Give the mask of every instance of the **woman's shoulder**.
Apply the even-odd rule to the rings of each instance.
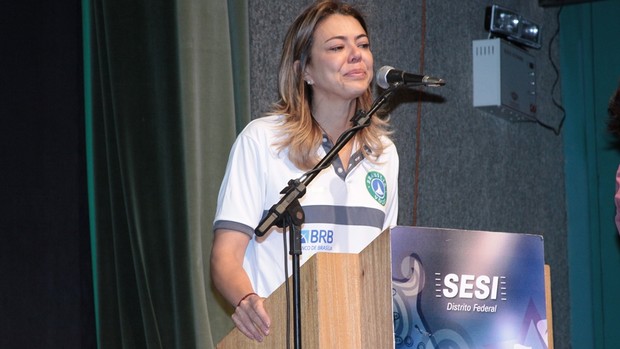
[[[281,115],[267,115],[251,120],[245,127],[239,135],[244,137],[259,138],[267,138],[267,139],[275,137],[278,133],[279,129],[282,124],[283,118]]]
[[[384,135],[380,137],[380,141],[382,142],[384,148],[384,152],[397,154],[397,150],[395,145],[393,141],[389,136],[385,135]]]
[[[259,117],[250,121],[246,126],[242,132],[272,132],[278,129],[282,125],[283,119],[283,115],[268,115]]]

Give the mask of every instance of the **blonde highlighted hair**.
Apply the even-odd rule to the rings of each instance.
[[[303,72],[311,59],[310,54],[313,41],[313,35],[318,25],[326,18],[332,15],[337,14],[354,17],[368,34],[367,26],[361,13],[350,5],[336,1],[322,1],[313,4],[300,14],[289,28],[284,40],[278,78],[279,84],[279,99],[272,108],[270,115],[284,115],[284,122],[281,128],[282,137],[275,144],[280,151],[288,147],[289,153],[289,159],[300,169],[311,169],[321,159],[317,158],[316,151],[322,142],[322,130],[312,116],[311,108],[312,90],[304,81]],[[387,119],[372,116],[371,124],[358,132],[355,137],[368,159],[373,162],[383,151],[384,147],[380,137],[388,136],[389,132]],[[361,109],[367,111],[372,105],[372,92],[370,87],[356,100],[356,110]]]

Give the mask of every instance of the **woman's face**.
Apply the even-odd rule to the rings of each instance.
[[[316,28],[311,49],[310,61],[306,67],[304,79],[312,85],[314,103],[346,101],[357,98],[365,92],[373,77],[373,57],[370,49],[369,38],[361,25],[354,17],[335,14],[324,19]]]

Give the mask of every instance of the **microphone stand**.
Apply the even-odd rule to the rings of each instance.
[[[314,168],[297,179],[289,180],[288,185],[279,193],[284,195],[280,201],[272,206],[267,215],[260,221],[254,233],[261,238],[274,225],[285,230],[288,226],[289,234],[289,253],[292,257],[293,300],[294,304],[293,310],[294,318],[294,348],[301,349],[301,329],[300,282],[299,278],[300,270],[300,257],[302,253],[301,242],[301,226],[305,220],[305,214],[298,200],[305,195],[307,185],[324,169],[329,167],[334,158],[338,153],[358,131],[370,125],[370,118],[388,99],[401,84],[394,84],[387,89],[376,99],[368,112],[359,109],[351,120],[354,126],[341,135],[334,146]]]

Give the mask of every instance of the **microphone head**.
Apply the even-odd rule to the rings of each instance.
[[[433,87],[438,87],[446,85],[444,80],[440,78],[430,77],[426,77],[423,82],[424,82],[426,86]]]
[[[384,89],[388,89],[390,87],[390,83],[388,82],[387,77],[388,72],[394,69],[393,67],[387,65],[382,67],[377,71],[376,78],[376,82],[378,86]]]

